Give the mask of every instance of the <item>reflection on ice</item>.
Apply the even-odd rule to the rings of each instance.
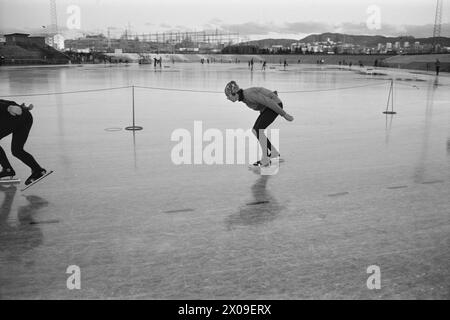
[[[266,223],[275,219],[283,208],[272,194],[267,188],[267,183],[271,176],[267,175],[259,175],[256,181],[251,188],[251,193],[253,197],[252,202],[241,205],[239,211],[228,216],[226,220],[227,229],[230,230],[240,226],[252,226]]]

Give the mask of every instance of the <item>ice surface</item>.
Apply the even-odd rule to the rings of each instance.
[[[35,94],[127,86],[131,85],[209,91],[218,93],[154,90],[135,88],[136,124],[144,127],[143,131],[133,133],[122,129],[132,124],[131,108],[132,104],[131,88],[107,91],[44,96],[6,98],[35,105],[33,128],[26,147],[44,167],[56,171],[49,178],[21,194],[19,189],[0,187],[0,297],[4,299],[27,298],[93,298],[210,299],[397,298],[450,298],[450,292],[450,141],[450,78],[392,70],[380,70],[385,75],[368,75],[360,72],[312,65],[290,65],[286,71],[278,65],[263,72],[258,64],[251,73],[245,64],[177,64],[155,70],[152,65],[0,68],[0,98],[11,94]],[[224,98],[223,89],[229,80],[235,80],[241,87],[262,86],[278,91],[286,110],[295,117],[294,123],[278,118],[271,127],[280,129],[280,151],[284,159],[277,176],[261,176],[249,171],[246,165],[173,165],[170,156],[175,143],[170,140],[171,133],[178,128],[193,130],[194,120],[203,121],[203,128],[232,129],[251,128],[258,114],[241,103],[231,103]],[[371,264],[381,268],[381,290],[367,290],[367,270]],[[68,265],[78,265],[81,269],[81,290],[67,290]],[[9,154],[10,136],[1,141],[19,177],[25,180],[29,173],[27,168]],[[395,78],[394,116],[384,116],[391,78]],[[346,87],[342,90],[314,91]]]

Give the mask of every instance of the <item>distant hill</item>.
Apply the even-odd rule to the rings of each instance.
[[[309,43],[318,42],[325,42],[329,39],[334,42],[339,42],[370,47],[376,47],[380,43],[384,44],[388,42],[394,43],[398,41],[402,43],[407,41],[411,44],[418,40],[422,44],[433,44],[433,37],[425,38],[416,38],[412,36],[387,37],[378,35],[374,36],[366,35],[352,35],[337,33],[324,33],[320,34],[316,34],[310,35],[302,39],[266,39],[250,41],[241,44],[256,46],[260,48],[266,48],[271,47],[274,45],[282,45],[288,48],[292,43],[299,42]],[[440,37],[438,41],[442,46],[450,46],[450,38],[446,37]]]
[[[377,35],[376,36],[362,35],[351,35],[336,33],[323,33],[319,34],[310,35],[298,41],[307,43],[327,41],[327,39],[336,42],[341,42],[358,45],[373,47],[377,46],[378,43],[384,43],[389,42],[394,43],[398,41],[402,43],[406,41],[410,42],[412,45],[415,41],[419,41],[422,44],[433,44],[433,37],[425,38],[416,38],[412,36],[407,36],[389,37]],[[450,46],[450,38],[446,37],[440,37],[438,41],[440,43],[444,46]]]

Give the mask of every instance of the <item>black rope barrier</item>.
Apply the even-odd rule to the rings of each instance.
[[[17,97],[41,96],[56,95],[83,93],[95,92],[104,91],[114,90],[128,88],[132,87],[130,86],[123,86],[121,87],[115,87],[105,88],[95,89],[81,90],[73,91],[55,92],[51,93],[31,94],[27,94],[9,95],[5,95],[1,96],[2,98]]]

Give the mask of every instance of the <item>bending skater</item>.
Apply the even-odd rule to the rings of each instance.
[[[255,123],[252,130],[261,145],[262,151],[262,159],[253,164],[256,166],[270,166],[271,160],[269,159],[277,158],[280,156],[279,152],[271,143],[264,133],[264,131],[276,118],[279,114],[288,121],[294,121],[293,117],[283,110],[283,105],[276,92],[273,92],[265,88],[259,87],[254,87],[246,89],[240,89],[235,81],[230,81],[225,88],[225,92],[227,99],[233,102],[240,101],[246,104],[249,108],[261,112]]]
[[[13,155],[27,165],[31,169],[32,173],[25,183],[26,186],[37,180],[46,174],[46,170],[41,167],[34,158],[34,157],[23,149],[26,142],[33,123],[33,118],[30,111],[33,107],[33,105],[26,106],[25,104],[19,105],[15,101],[0,100],[0,140],[12,133],[11,151]],[[2,170],[0,173],[0,178],[9,177],[13,178],[16,174],[9,161],[2,147],[0,145],[0,163]]]

